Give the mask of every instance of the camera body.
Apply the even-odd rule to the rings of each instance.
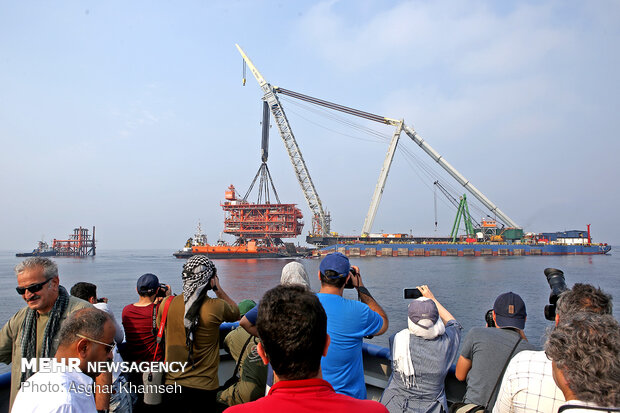
[[[544,306],[544,314],[546,319],[554,322],[556,314],[556,303],[561,293],[568,290],[563,271],[555,268],[545,268],[544,273],[551,290],[549,298],[549,305]]]
[[[165,285],[161,284],[157,292],[156,297],[166,297],[166,295],[168,291],[168,287]]]
[[[346,283],[344,287],[346,289],[353,289],[354,287],[352,280],[353,280],[353,277],[358,276],[358,273],[355,267],[353,266],[351,266],[350,272],[352,275]]]
[[[487,311],[485,315],[485,320],[488,328],[489,327],[496,327],[495,322],[493,318],[493,309],[491,309]]]

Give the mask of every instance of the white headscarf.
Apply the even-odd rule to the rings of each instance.
[[[426,329],[413,322],[408,317],[408,328],[402,330],[396,334],[394,339],[392,359],[393,359],[394,370],[399,374],[401,379],[407,388],[412,388],[415,384],[415,372],[411,357],[410,348],[410,335],[413,334],[427,340],[431,340],[445,333],[445,326],[441,318],[438,318],[435,324],[431,327]],[[429,300],[425,297],[421,297],[416,300],[422,301]]]
[[[282,285],[300,285],[304,286],[309,289],[310,287],[310,283],[308,275],[304,267],[301,263],[295,261],[287,264],[283,267],[280,283]]]

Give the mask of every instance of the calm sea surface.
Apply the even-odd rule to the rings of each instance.
[[[360,267],[365,285],[388,314],[390,325],[388,333],[370,340],[374,344],[387,346],[388,336],[406,327],[407,301],[402,298],[404,289],[427,283],[437,298],[460,322],[466,331],[475,326],[484,326],[484,315],[499,294],[509,291],[519,293],[526,303],[528,314],[525,332],[531,343],[541,348],[546,328],[552,324],[544,319],[543,310],[550,291],[543,272],[547,266],[563,269],[568,286],[576,282],[587,282],[600,287],[620,300],[620,254],[613,254],[619,247],[614,247],[611,254],[592,256],[479,257],[382,257],[353,258],[352,263]],[[58,264],[61,284],[68,289],[79,280],[97,284],[99,297],[109,297],[109,304],[118,318],[125,305],[137,301],[136,280],[142,273],[153,272],[163,282],[171,285],[174,293],[181,293],[181,271],[184,260],[174,258],[170,250],[116,250],[98,252],[98,256],[79,259],[59,257],[54,259]],[[248,298],[258,300],[264,292],[278,284],[282,267],[292,260],[282,259],[215,260],[222,287],[236,301]],[[25,304],[15,290],[16,279],[12,268],[22,259],[15,257],[15,251],[0,251],[0,320],[2,325]],[[310,276],[313,290],[319,290],[318,272],[319,259],[300,259]],[[357,294],[353,291],[345,291],[345,297],[355,299]],[[0,364],[0,372],[8,371],[6,366]]]

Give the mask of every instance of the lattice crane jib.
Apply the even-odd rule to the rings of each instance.
[[[329,218],[324,211],[319,197],[291,128],[285,113],[280,102],[275,93],[275,88],[266,81],[239,45],[235,45],[250,69],[264,93],[263,99],[268,103],[269,107],[279,131],[294,169],[296,176],[304,194],[306,201],[318,224],[318,230],[321,235],[327,235],[330,230],[330,222]]]

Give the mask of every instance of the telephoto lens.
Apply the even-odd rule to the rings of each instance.
[[[560,294],[564,291],[568,289],[565,280],[564,274],[561,270],[554,268],[546,268],[544,272],[551,290],[549,298],[549,305],[544,306],[544,314],[546,319],[550,321],[555,320],[556,310],[556,304]]]
[[[546,277],[549,285],[552,291],[549,300],[550,304],[555,304],[560,294],[564,291],[568,289],[565,280],[564,274],[561,270],[554,268],[547,268],[543,271]]]

